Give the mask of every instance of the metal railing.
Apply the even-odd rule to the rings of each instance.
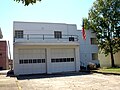
[[[67,41],[74,41],[72,42],[77,41],[78,41],[78,36],[76,35],[68,35],[56,36],[55,38],[54,34],[25,34],[20,36],[14,37],[14,42],[17,42],[17,40],[33,40],[31,41],[36,40],[42,41],[44,40],[53,41],[51,40],[55,41],[53,40]]]

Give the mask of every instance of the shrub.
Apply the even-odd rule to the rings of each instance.
[[[90,70],[95,70],[96,68],[96,64],[94,63],[90,63],[87,65],[87,69]]]

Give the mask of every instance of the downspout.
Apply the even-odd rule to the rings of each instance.
[[[12,72],[12,67],[11,56],[10,48],[10,44],[8,40],[8,43],[9,53],[10,65],[10,69]]]

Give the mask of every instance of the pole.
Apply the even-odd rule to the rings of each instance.
[[[10,47],[9,40],[8,43],[9,52],[10,64],[11,67],[10,68],[12,72],[12,67],[11,56]]]

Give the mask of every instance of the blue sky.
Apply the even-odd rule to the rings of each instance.
[[[13,21],[23,21],[46,22],[63,23],[73,24],[77,24],[77,28],[80,29],[81,29],[82,19],[83,17],[87,17],[88,15],[89,9],[90,9],[92,5],[95,0],[42,0],[42,1],[37,3],[33,5],[25,6],[23,4],[14,2],[14,0],[0,0],[0,12],[1,10],[0,17],[0,27],[2,31],[3,37],[3,39],[8,40],[10,41],[11,51],[12,53],[13,51],[13,32]]]

